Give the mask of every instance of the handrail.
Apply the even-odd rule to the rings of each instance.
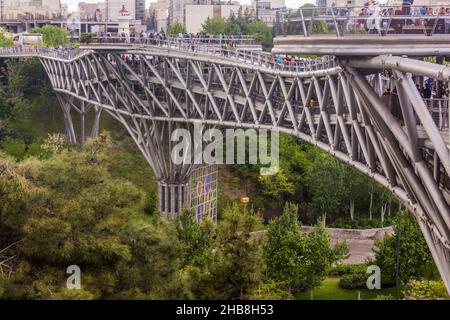
[[[311,36],[312,26],[318,22],[322,22],[326,24],[329,29],[333,29],[337,37],[345,36],[345,34],[364,33],[366,32],[383,36],[419,32],[427,36],[431,36],[435,34],[450,34],[450,30],[445,27],[446,21],[450,20],[450,14],[445,12],[450,5],[440,5],[418,6],[416,5],[406,6],[391,4],[379,5],[352,6],[338,7],[314,7],[283,11],[278,11],[276,31],[282,29],[285,36],[286,24],[298,23],[298,28],[296,32],[300,32],[305,36]],[[276,35],[281,35],[278,31]]]
[[[335,66],[335,61],[333,56],[326,56],[315,59],[301,59],[293,61],[279,63],[277,57],[268,53],[236,48],[224,48],[220,46],[213,46],[205,44],[196,44],[184,41],[180,39],[169,39],[167,40],[152,40],[150,45],[144,44],[137,45],[127,44],[126,48],[149,48],[154,47],[174,49],[189,52],[219,56],[223,58],[232,59],[271,69],[283,71],[298,72],[321,70],[331,68]],[[0,55],[7,56],[22,55],[51,57],[66,60],[70,60],[75,58],[86,51],[83,49],[57,49],[45,47],[23,47],[4,48],[0,48]]]
[[[245,35],[225,35],[219,36],[213,35],[209,36],[205,35],[200,36],[194,35],[185,35],[181,36],[172,36],[174,37],[167,36],[163,36],[165,38],[159,40],[178,40],[187,42],[215,44],[221,44],[225,42],[236,44],[250,44],[254,45],[258,44],[255,38],[251,36]],[[139,33],[132,35],[122,35],[118,33],[108,33],[102,32],[100,33],[93,34],[93,40],[96,42],[111,42],[111,40],[115,42],[120,42],[125,40],[136,43],[151,41],[162,36],[155,33],[151,34],[146,33],[145,36],[141,36]],[[81,37],[78,35],[74,35],[68,37],[74,39],[78,39]]]

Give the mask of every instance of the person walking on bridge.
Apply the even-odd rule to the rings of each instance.
[[[410,15],[411,11],[411,6],[413,5],[414,1],[415,0],[403,0],[402,7],[402,11],[403,15]]]
[[[446,13],[445,15],[446,17],[444,21],[445,25],[444,32],[445,34],[450,33],[450,7],[446,9]]]

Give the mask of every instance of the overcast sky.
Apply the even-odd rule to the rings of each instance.
[[[300,6],[301,4],[306,3],[313,3],[316,1],[314,0],[284,0],[286,1],[286,5],[291,8],[296,8]],[[103,0],[81,0],[83,1],[75,0],[61,0],[63,4],[64,3],[68,3],[69,4],[69,8],[71,11],[76,9],[77,7],[78,2],[91,2],[95,3]],[[242,4],[247,4],[251,3],[251,0],[239,0]],[[146,0],[147,4],[146,8],[147,6],[148,8],[149,3],[154,2],[156,2],[156,0]]]

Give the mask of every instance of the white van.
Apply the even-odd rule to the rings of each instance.
[[[14,35],[14,45],[31,45],[44,42],[43,41],[43,35],[38,33],[20,33]]]

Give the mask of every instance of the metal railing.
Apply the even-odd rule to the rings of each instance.
[[[449,128],[449,98],[432,98],[430,99],[424,99],[428,110],[432,116],[433,119],[440,130],[447,129]]]
[[[140,34],[132,35],[113,33],[98,33],[93,35],[93,43],[121,43],[150,44],[154,41],[159,40],[180,41],[196,44],[221,45],[226,43],[236,45],[258,45],[256,39],[251,36],[241,35],[204,36],[206,35],[198,36],[191,36],[187,35],[172,37],[168,37],[153,33],[142,36]],[[71,40],[77,40],[81,37],[75,35],[70,37]]]
[[[202,44],[195,44],[177,39],[171,39],[167,40],[156,40],[151,44],[154,46],[181,50],[189,52],[213,55],[237,60],[261,67],[283,71],[300,72],[328,69],[335,66],[335,60],[334,56],[325,56],[315,59],[306,59],[298,58],[294,61],[290,61],[286,63],[277,62],[276,56],[269,53],[252,50],[239,49],[235,48],[223,48],[219,46],[213,46]],[[142,46],[144,49],[149,46]]]
[[[51,57],[66,60],[70,60],[75,58],[86,51],[82,49],[78,49],[72,48],[73,49],[59,48],[40,47],[34,46],[16,46],[18,47],[4,48],[0,48],[0,57],[7,57],[22,56],[37,57],[41,56],[46,57]]]
[[[405,34],[422,34],[426,36],[431,36],[437,34],[450,34],[450,12],[445,12],[450,6],[450,2],[448,5],[415,6],[388,5],[384,5],[333,7],[320,7],[302,8],[295,10],[290,10],[277,13],[276,26],[276,31],[277,35],[299,34],[305,36],[310,36],[316,34],[332,34],[338,36],[361,34],[373,34],[383,36]]]
[[[266,68],[283,71],[301,72],[328,69],[335,66],[335,60],[333,56],[325,56],[315,59],[306,59],[295,57],[290,57],[290,60],[285,60],[283,55],[281,63],[279,57],[265,52],[244,49],[216,46],[203,43],[196,43],[177,38],[171,38],[164,40],[152,40],[151,44],[136,44],[124,43],[124,49],[129,49],[133,50],[140,49],[146,49],[154,47],[179,50],[187,52],[212,55],[235,60]],[[51,57],[66,60],[74,59],[85,51],[84,49],[66,48],[57,48],[39,47],[21,46],[10,48],[0,48],[0,56],[17,56],[19,55]],[[115,43],[100,43],[103,46],[115,45]]]

